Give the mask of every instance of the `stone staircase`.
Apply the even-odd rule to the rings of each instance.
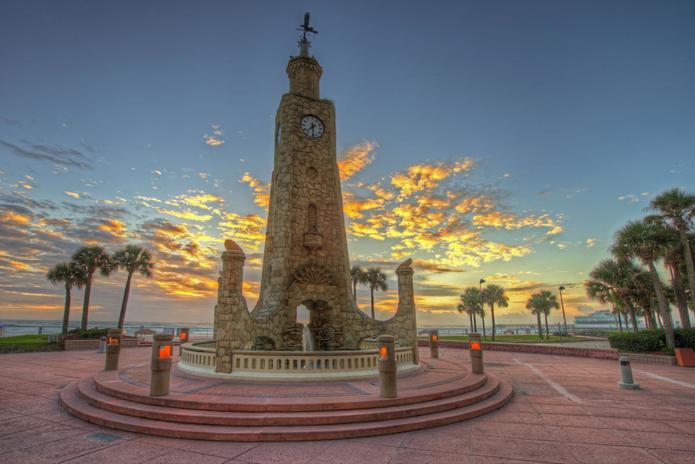
[[[444,368],[427,377],[424,373],[421,379],[404,379],[405,386],[397,398],[385,399],[378,396],[378,383],[363,381],[348,385],[344,382],[335,386],[348,390],[349,394],[303,395],[296,392],[313,387],[298,385],[255,386],[249,382],[232,385],[226,382],[208,380],[205,385],[182,376],[178,378],[180,387],[165,397],[149,397],[147,385],[134,379],[127,371],[105,372],[71,383],[61,391],[60,400],[64,408],[72,414],[94,424],[127,431],[168,437],[228,441],[274,441],[315,440],[370,436],[409,431],[448,424],[476,417],[502,407],[511,399],[513,392],[509,384],[500,382],[493,374],[476,375]],[[225,395],[225,391],[247,392],[243,396]],[[289,393],[269,395],[270,390]]]

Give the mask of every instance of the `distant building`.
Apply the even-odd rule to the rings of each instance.
[[[603,330],[607,331],[618,330],[619,326],[617,320],[616,315],[609,310],[600,310],[591,313],[585,316],[576,316],[574,324],[575,326],[575,330],[579,332],[584,331],[590,331]],[[642,321],[638,319],[638,328],[644,328]]]

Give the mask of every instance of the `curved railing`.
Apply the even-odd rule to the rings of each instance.
[[[318,351],[307,352],[295,351],[272,351],[238,350],[232,352],[232,376],[261,377],[342,377],[356,375],[373,375],[377,374],[378,350]],[[195,342],[184,344],[182,352],[180,366],[187,370],[210,374],[215,374],[215,354],[214,342]],[[399,371],[418,367],[414,362],[412,347],[397,347],[396,352],[396,360]]]
[[[214,341],[206,341],[204,342],[191,342],[187,343],[182,346],[181,357],[180,363],[183,365],[199,369],[210,370],[215,371],[215,358],[216,354],[215,343]]]

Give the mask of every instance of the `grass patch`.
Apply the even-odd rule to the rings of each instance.
[[[39,351],[56,351],[61,349],[58,343],[48,344],[48,335],[44,334],[40,335],[36,334],[31,335],[22,335],[16,336],[0,337],[0,353],[13,353]]]
[[[494,342],[507,343],[545,343],[549,342],[556,343],[584,341],[584,339],[571,336],[567,336],[551,335],[549,339],[544,339],[541,341],[538,335],[496,335]],[[468,341],[468,335],[463,335],[457,336],[451,335],[441,335],[439,340]],[[489,336],[484,337],[481,336],[483,342],[493,342],[492,337],[488,335]]]

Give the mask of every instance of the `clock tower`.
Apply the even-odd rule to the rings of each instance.
[[[222,258],[223,266],[219,281],[218,303],[215,309],[215,332],[218,371],[230,372],[231,352],[238,349],[302,350],[302,336],[308,328],[317,350],[356,349],[363,339],[385,333],[395,335],[400,346],[415,346],[416,328],[412,278],[413,274],[410,259],[397,268],[399,304],[395,316],[387,321],[375,321],[358,309],[352,294],[349,261],[339,172],[337,164],[335,110],[333,103],[320,97],[320,81],[323,71],[317,60],[308,54],[309,44],[305,33],[315,31],[308,27],[308,14],[304,26],[304,36],[299,41],[300,55],[290,58],[286,70],[289,80],[289,91],[281,97],[275,120],[274,168],[272,176],[259,299],[253,311],[248,312],[243,294],[243,271],[244,253],[233,240],[227,240]],[[302,306],[308,309],[311,318],[306,328],[297,321],[297,308]]]

